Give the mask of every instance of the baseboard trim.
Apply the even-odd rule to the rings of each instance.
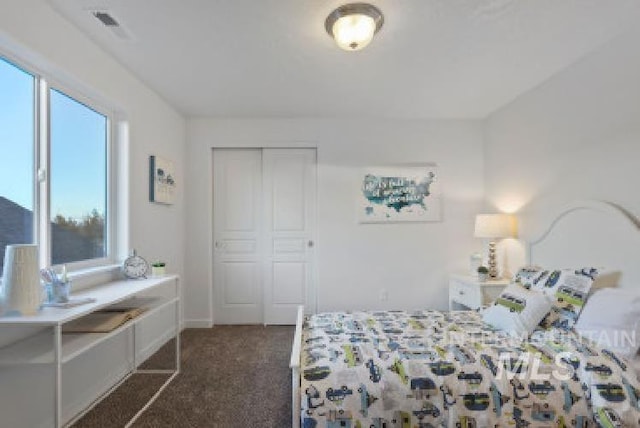
[[[186,328],[211,328],[213,325],[212,321],[207,319],[185,319],[183,322],[183,327]]]

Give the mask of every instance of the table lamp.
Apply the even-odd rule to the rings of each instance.
[[[495,239],[507,238],[516,236],[516,220],[514,216],[506,214],[476,214],[474,236],[477,238],[484,238],[489,239],[488,261],[489,275],[490,279],[496,279],[498,275],[495,250],[496,244]]]

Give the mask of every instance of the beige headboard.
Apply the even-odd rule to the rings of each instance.
[[[622,208],[611,203],[599,201],[583,201],[571,204],[549,215],[548,221],[543,222],[548,226],[542,228],[529,245],[529,262],[548,268],[573,268],[589,266],[605,268],[603,277],[599,279],[597,286],[615,286],[640,290],[640,221]]]

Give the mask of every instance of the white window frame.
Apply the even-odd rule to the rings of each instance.
[[[105,153],[106,157],[106,168],[105,257],[69,262],[65,264],[69,272],[81,274],[100,267],[112,267],[116,262],[117,236],[117,201],[116,152],[115,129],[116,123],[113,110],[97,102],[84,94],[41,72],[35,67],[27,66],[20,60],[0,52],[0,58],[15,66],[34,77],[34,160],[34,178],[33,231],[34,243],[38,245],[40,262],[41,267],[51,266],[52,231],[50,205],[50,149],[51,145],[50,134],[50,90],[55,90],[82,104],[86,107],[106,117]]]

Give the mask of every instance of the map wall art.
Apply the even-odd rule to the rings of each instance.
[[[424,165],[426,166],[384,167],[368,168],[364,170],[358,200],[358,219],[360,223],[413,222],[432,222],[441,220],[441,204],[438,177],[438,168],[434,165]]]

